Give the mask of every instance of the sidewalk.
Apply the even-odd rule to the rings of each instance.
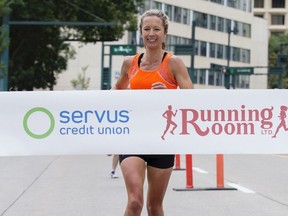
[[[56,156],[22,157],[0,157],[0,216],[114,216],[118,216],[122,215],[126,204],[126,193],[122,176],[119,167],[117,168],[118,179],[110,179],[110,173],[112,158],[105,155],[97,155],[93,156]],[[176,191],[172,189],[186,188],[186,178],[185,171],[173,171],[171,179],[165,200],[165,210],[166,216],[242,216],[286,216],[288,208],[257,193],[246,193],[238,190],[208,191]],[[216,183],[216,177],[212,174],[204,174],[200,172],[193,172],[195,187],[215,187]],[[144,209],[142,216],[147,216],[146,210]]]

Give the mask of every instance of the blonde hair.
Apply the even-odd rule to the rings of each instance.
[[[143,20],[145,17],[154,16],[155,16],[161,19],[163,24],[164,29],[164,33],[166,34],[168,33],[169,19],[167,15],[162,11],[157,9],[151,9],[143,13],[140,19],[139,28],[141,35],[142,33]],[[163,41],[162,45],[162,49],[165,49],[165,44]]]

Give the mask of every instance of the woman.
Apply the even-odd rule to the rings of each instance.
[[[165,41],[168,30],[168,18],[162,11],[156,10],[149,10],[144,13],[141,18],[139,27],[141,35],[143,39],[145,47],[145,52],[134,56],[125,57],[122,66],[120,76],[115,85],[112,89],[127,89],[129,85],[130,90],[137,89],[175,89],[179,87],[183,89],[192,89],[193,85],[183,60],[169,52],[165,52]],[[149,216],[160,216],[164,215],[163,205],[163,201],[174,164],[174,155],[119,155],[121,168],[125,182],[128,196],[128,201],[124,216],[136,216],[141,215],[144,201],[143,186],[145,179],[146,169],[148,184],[147,201],[146,205]]]

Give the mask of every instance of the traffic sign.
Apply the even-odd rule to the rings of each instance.
[[[175,45],[175,52],[174,50],[175,55],[192,55],[194,50],[193,51],[193,46],[191,45]]]
[[[113,55],[135,55],[136,53],[136,45],[111,45],[110,48],[110,54]]]
[[[284,72],[283,67],[270,67],[269,70],[269,72],[267,73],[272,74],[282,74]]]
[[[254,73],[254,68],[252,67],[231,67],[229,68],[229,72],[232,76],[233,74],[238,75],[250,75]]]

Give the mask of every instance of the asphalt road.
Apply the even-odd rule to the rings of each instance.
[[[44,156],[22,157],[0,157],[0,216],[105,216],[123,215],[126,202],[126,192],[120,170],[118,170],[119,179],[111,179],[109,174],[112,158],[105,155],[91,155],[87,156]],[[194,189],[202,188],[203,190],[186,190],[185,156],[181,155],[181,166],[184,170],[173,172],[165,200],[165,216],[184,216],[188,215],[199,216],[288,216],[288,155],[224,155],[224,165],[225,188],[233,188],[238,190],[217,190],[216,183],[216,155],[193,155],[193,183]],[[204,188],[216,188],[216,190],[206,190]],[[143,216],[148,215],[143,208]],[[175,189],[185,189],[182,191],[175,191]]]

